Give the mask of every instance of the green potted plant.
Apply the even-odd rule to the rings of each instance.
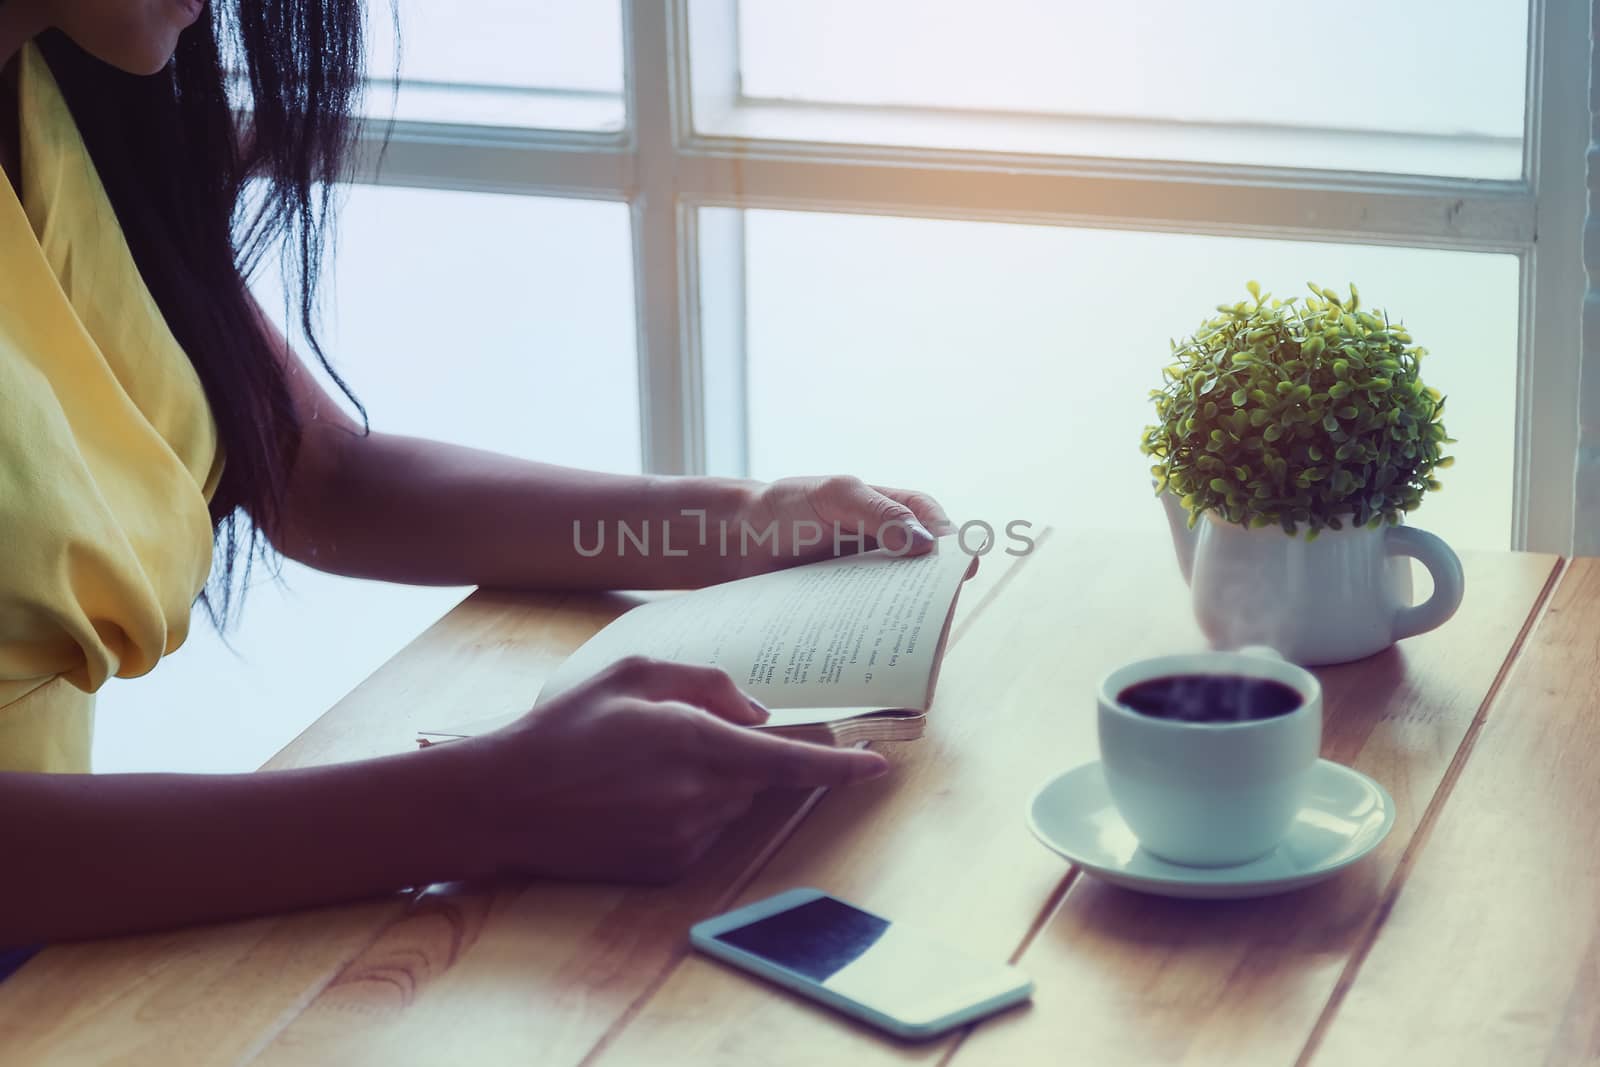
[[[1452,441],[1441,422],[1444,398],[1419,378],[1424,349],[1388,314],[1363,310],[1354,284],[1346,297],[1312,284],[1310,298],[1274,299],[1251,281],[1249,300],[1226,306],[1173,349],[1163,388],[1151,391],[1159,421],[1144,430],[1142,445],[1170,519],[1181,566],[1194,591],[1197,616],[1214,645],[1268,644],[1301,663],[1339,662],[1377,652],[1397,639],[1442,624],[1460,602],[1460,563],[1442,540],[1400,523],[1439,484],[1434,473],[1453,462],[1441,449]],[[1434,572],[1435,594],[1425,606],[1410,607],[1410,567],[1386,565],[1391,556],[1417,556]]]

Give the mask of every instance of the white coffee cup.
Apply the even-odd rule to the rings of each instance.
[[[1159,657],[1130,664],[1110,673],[1101,683],[1098,696],[1098,734],[1104,777],[1114,804],[1145,850],[1162,859],[1191,866],[1224,866],[1244,863],[1268,853],[1281,842],[1305,802],[1310,773],[1320,753],[1323,696],[1316,676],[1279,658],[1269,649],[1249,649],[1237,652],[1207,652]],[[1141,714],[1117,700],[1128,687],[1152,679],[1184,675],[1231,675],[1280,682],[1297,692],[1301,702],[1293,711],[1273,717],[1234,722],[1179,721]]]

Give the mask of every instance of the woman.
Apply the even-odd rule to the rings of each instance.
[[[656,879],[681,871],[764,786],[840,785],[883,773],[882,756],[792,743],[742,728],[764,716],[721,672],[646,661],[622,665],[490,736],[362,763],[236,776],[81,775],[86,770],[93,691],[110,676],[138,676],[179,645],[220,544],[207,606],[226,617],[234,572],[253,555],[258,531],[278,553],[336,573],[414,583],[627,588],[696,586],[796,561],[790,528],[817,520],[880,531],[889,548],[926,551],[949,524],[932,500],[844,479],[787,480],[768,485],[714,479],[609,476],[556,468],[420,440],[363,432],[320,387],[251,300],[241,274],[264,248],[286,246],[298,265],[300,312],[309,330],[328,179],[338,175],[360,69],[359,5],[352,0],[259,0],[206,11],[199,0],[0,0],[0,167],[0,526],[0,944],[14,946],[263,912],[504,871],[579,878]],[[669,524],[686,557],[584,556],[572,540],[575,521]],[[697,545],[701,522],[779,527],[779,552],[731,559]],[[251,120],[237,133],[224,88],[222,54],[248,76]],[[260,179],[264,206],[242,226],[231,225],[245,180]]]

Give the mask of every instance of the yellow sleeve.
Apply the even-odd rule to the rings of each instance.
[[[211,567],[212,525],[206,502],[222,465],[218,440],[201,384],[145,287],[90,159],[46,66],[31,44],[23,50],[19,92],[23,142],[22,199],[0,178],[0,581],[0,767],[87,765],[88,694],[111,677],[146,673],[187,635],[192,605]]]
[[[0,709],[50,677],[61,675],[78,688],[91,692],[115,674],[137,675],[149,670],[167,647],[168,627],[160,598],[126,530],[111,509],[54,390],[37,367],[0,347],[0,545],[5,547],[0,568]],[[122,476],[137,478],[135,468]]]

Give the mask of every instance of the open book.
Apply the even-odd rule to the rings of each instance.
[[[882,549],[767,573],[642,604],[626,612],[593,636],[550,675],[535,704],[543,704],[631,654],[723,668],[746,693],[770,708],[770,720],[758,728],[823,744],[848,745],[865,741],[906,740],[921,737],[961,583],[976,569],[976,558],[964,553],[954,537],[945,537],[929,555],[897,558]],[[426,745],[484,733],[515,721],[512,715],[446,729],[418,731],[418,744]]]

